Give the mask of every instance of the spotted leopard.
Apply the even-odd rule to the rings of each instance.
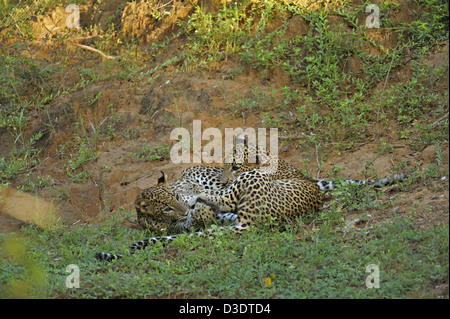
[[[291,221],[300,216],[318,211],[322,207],[323,197],[323,192],[334,188],[334,182],[323,180],[311,180],[306,177],[297,169],[280,158],[272,156],[267,152],[260,153],[267,157],[253,165],[246,165],[250,154],[259,150],[244,144],[243,153],[233,152],[236,156],[228,164],[231,173],[239,172],[238,177],[233,181],[224,178],[225,171],[218,168],[195,166],[184,171],[181,179],[174,182],[168,187],[165,183],[166,179],[164,173],[157,186],[149,188],[136,198],[136,209],[140,223],[145,227],[151,230],[167,229],[180,231],[203,226],[217,220],[235,223],[230,226],[220,227],[215,229],[228,229],[239,234],[250,226],[275,218],[283,222]],[[180,235],[152,237],[135,243],[130,247],[129,252],[144,248],[149,244],[160,241],[169,242]],[[347,180],[348,182],[359,184],[374,183],[376,187],[390,184],[404,178],[404,174],[399,174],[379,180]],[[278,162],[278,170],[274,172],[264,171],[262,164],[272,160]],[[104,253],[97,253],[96,258],[100,260],[110,260],[119,258],[123,256]],[[212,233],[214,229],[210,228],[205,231],[200,231],[188,234],[192,236],[201,236]],[[243,164],[237,160],[242,155]]]
[[[299,216],[318,211],[322,206],[323,194],[315,183],[302,179],[293,179],[273,180],[268,175],[256,170],[251,170],[243,173],[224,190],[204,190],[190,198],[189,202],[191,214],[195,215],[199,205],[207,205],[219,212],[233,216],[234,224],[230,226],[222,226],[214,229],[210,228],[205,231],[200,231],[188,234],[192,236],[202,236],[213,233],[217,229],[222,230],[227,229],[239,235],[251,225],[259,225],[264,222],[275,219],[284,222],[293,221]],[[160,241],[169,243],[179,235],[164,236],[153,237],[139,241],[130,246],[129,252],[132,253],[137,250],[143,249],[150,244]],[[171,219],[182,221],[187,219],[185,209],[173,209]],[[123,256],[100,252],[96,254],[96,259],[107,261],[120,258]],[[175,193],[171,192],[164,195],[173,197],[164,201],[179,202]],[[157,198],[160,190],[157,186],[151,190]],[[154,201],[153,211],[158,205],[162,207],[159,199]]]
[[[198,165],[187,168],[182,173],[180,178],[168,184],[166,174],[161,172],[157,185],[147,189],[138,195],[135,201],[135,208],[139,224],[145,229],[150,231],[171,233],[202,228],[213,223],[226,223],[230,221],[234,221],[233,216],[215,210],[209,206],[203,204],[197,205],[196,210],[189,210],[188,203],[191,197],[205,190],[216,190],[225,189],[227,185],[220,182],[220,177],[223,169],[219,167],[207,166],[202,166]]]
[[[190,209],[188,205],[191,198],[196,194],[200,193],[204,190],[214,194],[220,194],[220,190],[226,189],[226,186],[220,182],[220,177],[223,169],[219,167],[205,166],[194,166],[184,170],[180,179],[168,184],[166,174],[161,172],[157,185],[148,188],[138,195],[135,201],[135,208],[137,213],[138,221],[143,228],[151,231],[172,233],[190,231],[194,229],[204,228],[207,225],[215,223],[224,225],[236,222],[237,215],[229,212],[221,212],[209,206],[199,202],[194,208]],[[148,238],[133,244],[129,248],[128,253],[134,253],[135,250],[142,249],[151,243],[160,241],[165,242],[169,242],[179,235],[168,235]],[[122,258],[122,254],[111,254],[102,252],[98,252],[95,256],[97,260],[107,261]],[[192,234],[201,234],[197,232]]]
[[[301,173],[301,171],[278,156],[272,153],[268,150],[252,144],[248,144],[246,139],[239,139],[239,136],[231,152],[225,157],[223,171],[220,180],[223,184],[227,184],[236,179],[241,173],[255,169],[270,176],[270,178],[275,180],[295,178],[305,180],[309,179]]]
[[[225,185],[228,185],[231,181],[235,180],[238,176],[244,172],[256,169],[263,173],[268,174],[270,178],[274,180],[283,179],[293,179],[293,178],[311,181],[317,184],[322,191],[331,191],[335,189],[336,183],[331,180],[317,179],[312,179],[307,177],[297,168],[276,155],[272,154],[266,149],[262,149],[256,145],[248,144],[246,139],[239,136],[235,139],[239,142],[234,144],[233,150],[225,157],[223,172],[219,180]],[[379,179],[369,179],[365,180],[345,179],[345,182],[358,185],[366,185],[364,184],[374,185],[374,187],[381,187],[390,185],[405,178],[405,174],[401,173]]]

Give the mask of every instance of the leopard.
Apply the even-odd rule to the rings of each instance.
[[[189,236],[203,236],[212,234],[217,230],[230,230],[238,235],[253,225],[258,225],[276,219],[284,223],[294,221],[297,217],[315,213],[322,208],[325,192],[334,189],[335,185],[332,181],[311,179],[302,174],[298,169],[277,156],[272,156],[268,151],[262,150],[244,143],[240,153],[235,151],[240,147],[235,147],[224,168],[194,166],[183,171],[181,178],[167,186],[166,177],[163,171],[156,187],[151,187],[136,197],[135,205],[140,223],[147,229],[160,231],[166,229],[183,231],[200,228],[217,221],[227,225],[189,233]],[[169,243],[181,234],[152,237],[137,242],[130,246],[128,252],[132,253],[156,242]],[[404,173],[377,180],[345,180],[359,185],[372,183],[379,187],[391,184],[404,178]],[[112,254],[100,252],[95,255],[98,260],[107,261],[122,258],[121,254]],[[262,160],[250,164],[248,159],[252,152],[262,156]],[[266,169],[271,161],[276,161],[279,170],[271,171]],[[230,177],[237,173],[240,174],[231,182]],[[232,174],[224,178],[226,169]]]
[[[271,153],[269,150],[253,144],[248,143],[246,139],[238,136],[232,150],[227,155],[224,159],[223,171],[220,180],[225,185],[236,179],[241,173],[255,169],[266,174],[271,178],[275,180],[281,179],[298,178],[296,179],[308,180],[308,178],[298,169],[277,155]]]
[[[201,236],[210,235],[219,230],[227,230],[239,235],[253,225],[260,225],[269,221],[279,220],[284,223],[293,221],[298,217],[319,211],[322,206],[323,194],[315,183],[304,179],[283,179],[275,180],[266,174],[255,169],[242,173],[224,189],[204,189],[196,195],[190,196],[188,202],[189,210],[186,214],[186,206],[180,202],[180,196],[171,191],[164,193],[164,197],[161,201],[161,185],[148,190],[156,196],[152,199],[154,215],[162,214],[167,216],[166,207],[171,203],[170,217],[172,221],[184,222],[191,216],[197,215],[196,210],[203,205],[210,207],[215,211],[228,216],[227,220],[232,222],[232,225],[210,227],[203,231],[190,232],[187,236]],[[139,241],[130,246],[128,252],[132,254],[137,250],[143,249],[149,245],[158,242],[169,243],[182,234],[152,237]],[[100,252],[94,257],[102,261],[109,261],[122,258],[123,254],[113,254]],[[177,205],[182,205],[179,209]]]
[[[156,186],[148,188],[141,192],[136,198],[134,204],[137,215],[138,223],[145,229],[150,232],[171,233],[202,228],[213,223],[223,224],[233,220],[234,216],[229,214],[214,210],[212,207],[202,204],[197,205],[196,210],[189,210],[188,203],[192,196],[199,193],[204,190],[208,190],[212,191],[226,188],[227,184],[220,183],[220,176],[223,170],[221,167],[196,165],[183,170],[180,178],[169,184],[167,176],[165,172],[161,171]]]
[[[199,202],[194,208],[190,208],[188,204],[193,195],[197,194],[205,190],[212,194],[219,194],[220,190],[224,190],[227,185],[220,182],[220,177],[223,171],[222,167],[196,165],[183,170],[179,179],[169,183],[165,172],[161,171],[156,185],[150,187],[138,194],[134,202],[137,215],[138,223],[146,230],[150,232],[165,233],[184,233],[188,231],[192,231],[200,228],[204,229],[206,225],[210,225],[214,224],[221,225],[231,224],[235,222],[237,215],[229,212],[221,212],[209,206]],[[127,252],[133,254],[135,250],[142,249],[150,243],[161,242],[170,242],[180,234],[152,237],[138,242],[131,245]],[[95,259],[102,261],[109,261],[122,258],[124,254],[113,254],[102,252],[96,252]],[[201,235],[199,232],[193,232],[196,234]]]
[[[184,231],[193,228],[197,229],[213,222],[225,223],[236,218],[233,216],[213,209],[209,206],[202,204],[193,211],[188,212],[185,205],[194,194],[198,194],[203,190],[224,190],[236,177],[229,178],[236,172],[235,167],[239,164],[239,173],[249,170],[253,167],[259,169],[273,179],[283,179],[294,178],[307,179],[297,168],[280,158],[274,156],[264,149],[260,152],[258,147],[250,146],[245,139],[243,143],[236,143],[230,155],[226,157],[224,167],[196,165],[188,168],[183,171],[180,178],[168,185],[163,181],[167,180],[164,172],[162,172],[156,188],[149,188],[138,195],[135,201],[135,207],[140,225],[145,229],[155,232],[169,232]],[[168,206],[160,211],[154,209],[154,203],[165,200]],[[278,161],[278,170],[268,170],[270,162]],[[250,163],[249,157],[258,154],[256,164]],[[172,200],[166,200],[173,197],[167,195],[170,190],[174,192],[176,198]],[[173,216],[179,216],[179,220],[173,219]]]
[[[244,172],[256,169],[266,174],[272,179],[276,180],[281,179],[298,179],[310,181],[318,185],[321,191],[328,192],[332,191],[336,189],[337,183],[331,180],[321,179],[315,179],[305,176],[300,170],[277,155],[273,154],[267,149],[248,143],[246,139],[241,136],[237,136],[235,144],[231,152],[225,157],[224,162],[223,171],[220,178],[220,182],[227,185],[238,176]],[[377,188],[391,185],[406,178],[404,172],[399,174],[389,175],[383,178],[377,179],[364,179],[360,180],[354,179],[344,179],[343,181],[350,184],[360,185],[372,185]]]

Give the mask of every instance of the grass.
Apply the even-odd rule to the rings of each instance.
[[[169,159],[170,157],[170,150],[169,146],[165,143],[162,144],[154,147],[147,145],[142,146],[137,152],[132,152],[131,154],[132,156],[140,159],[151,160],[160,160]]]
[[[309,232],[301,222],[284,232],[265,229],[255,229],[242,235],[237,241],[233,234],[221,233],[215,238],[193,238],[182,236],[166,247],[158,244],[112,263],[99,263],[94,259],[93,252],[102,250],[118,252],[126,248],[124,244],[142,238],[142,232],[120,227],[120,219],[110,220],[101,225],[72,226],[69,230],[65,227],[49,233],[31,225],[23,228],[23,235],[11,234],[1,236],[2,255],[0,280],[2,297],[87,298],[122,298],[131,296],[135,298],[174,297],[209,298],[407,298],[412,297],[429,298],[434,286],[445,283],[448,266],[448,226],[442,225],[432,229],[420,229],[411,219],[394,219],[373,228],[364,228],[357,232],[344,233],[333,228],[320,225]],[[371,264],[379,265],[380,273],[380,289],[368,289],[365,284],[367,275],[366,267]],[[80,268],[80,288],[66,288],[66,267],[73,264]]]

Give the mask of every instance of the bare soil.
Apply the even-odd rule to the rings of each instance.
[[[40,130],[45,133],[36,146],[42,149],[40,156],[42,162],[31,170],[34,176],[52,176],[52,185],[38,189],[36,196],[56,206],[61,218],[68,224],[100,221],[104,210],[113,215],[121,209],[134,211],[133,202],[138,193],[156,183],[160,171],[164,169],[171,181],[179,176],[182,170],[192,164],[174,164],[168,159],[153,161],[138,159],[129,155],[145,145],[156,146],[166,143],[170,146],[176,142],[169,138],[171,130],[180,124],[192,131],[192,120],[201,120],[202,127],[231,128],[242,127],[265,128],[260,111],[234,116],[228,104],[249,94],[256,85],[268,93],[285,85],[295,86],[284,72],[275,70],[265,78],[258,72],[247,69],[231,79],[224,78],[230,71],[241,67],[239,58],[232,58],[209,70],[197,69],[174,73],[171,65],[154,83],[133,85],[115,78],[90,84],[86,88],[63,95],[47,105],[47,111],[39,109],[34,112],[26,133],[27,137]],[[336,165],[345,168],[337,174],[349,178],[362,179],[366,162],[374,160],[373,167],[379,176],[389,175],[393,166],[402,161],[408,162],[410,167],[425,167],[436,162],[436,149],[431,145],[420,151],[413,151],[409,140],[402,139],[387,131],[378,133],[389,137],[396,150],[394,154],[379,154],[379,139],[369,140],[349,150],[342,149],[338,152],[331,146],[324,145],[320,155],[313,149],[302,149],[296,138],[286,139],[280,151],[280,156],[297,167],[310,170],[313,177],[326,178]],[[143,48],[173,33],[183,32],[176,21],[187,19],[197,1],[138,1],[136,7],[132,8],[132,2],[115,0],[102,2],[95,10],[90,4],[81,6],[81,27],[106,22],[118,10],[123,11],[112,22],[124,41],[136,35]],[[371,217],[363,223],[381,223],[396,215],[413,216],[422,227],[432,227],[440,223],[448,224],[449,204],[448,180],[435,179],[432,183],[418,182],[409,190],[403,192],[396,186],[386,188],[378,201],[386,201],[394,197],[398,203],[390,210],[368,212]],[[82,166],[90,175],[86,182],[74,183],[69,180],[64,166],[67,162],[67,155],[58,153],[61,145],[74,137],[73,123],[81,122],[88,135],[94,136],[94,124],[104,123],[97,143],[98,159]],[[71,87],[80,80],[76,69],[80,66],[91,68],[106,62],[100,55],[74,47],[67,47],[68,66],[64,81],[64,87]],[[54,10],[36,18],[34,28],[44,37],[57,21],[66,18],[65,10]],[[449,61],[449,44],[447,40],[422,62],[436,67]],[[386,86],[407,80],[412,76],[410,64],[406,64],[392,71]],[[183,37],[169,43],[169,48],[152,63],[157,65],[180,53]],[[22,222],[0,212],[0,232],[18,231]],[[370,32],[374,39],[381,39],[384,47],[395,47],[396,37],[387,30],[374,30]],[[54,54],[62,54],[61,50],[55,51],[50,38],[39,50],[40,58],[51,60]],[[4,131],[0,136],[3,142],[0,155],[4,156],[15,140]],[[291,18],[292,33],[288,37],[307,30],[307,26],[297,18]],[[449,145],[441,145],[445,157],[439,173],[445,174],[449,166]],[[150,14],[156,4],[164,6],[159,11],[164,17],[155,23]],[[397,13],[399,19],[407,19],[409,7],[403,7],[402,11]],[[297,136],[300,132],[294,130],[278,132],[282,136]],[[112,138],[107,136],[106,123],[110,123],[116,134]],[[100,92],[101,96],[90,106],[84,96],[94,97]],[[326,163],[319,166],[316,158],[326,153]],[[358,68],[361,62],[354,59],[347,67],[351,69]],[[24,179],[21,174],[9,187],[17,187]],[[350,221],[360,216],[362,212],[354,212],[345,217]],[[440,85],[443,91],[448,89],[448,76]],[[212,4],[206,0],[204,10],[215,10]],[[89,39],[78,42],[89,46]],[[380,128],[375,126],[369,129],[379,132]],[[384,80],[376,88],[385,87]],[[63,189],[67,196],[60,196]],[[306,165],[303,158],[310,159]],[[130,223],[127,227],[137,227]]]

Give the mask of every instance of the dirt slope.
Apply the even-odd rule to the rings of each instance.
[[[116,213],[121,209],[133,211],[133,200],[139,192],[155,183],[161,169],[167,172],[170,179],[176,179],[188,164],[174,164],[169,159],[157,160],[143,160],[131,155],[146,145],[156,147],[165,143],[170,147],[176,141],[170,140],[170,132],[180,124],[192,132],[192,120],[201,120],[202,130],[210,127],[233,128],[240,127],[265,128],[260,111],[253,112],[243,111],[236,116],[228,105],[245,96],[250,96],[253,87],[262,87],[267,94],[286,85],[293,85],[287,74],[276,69],[265,77],[249,68],[230,79],[225,76],[242,65],[238,57],[233,57],[210,69],[196,69],[173,73],[175,66],[170,66],[153,82],[132,83],[115,77],[90,84],[83,90],[75,90],[56,98],[45,109],[36,109],[25,133],[28,137],[39,131],[45,133],[35,146],[42,149],[39,157],[43,161],[32,169],[33,176],[51,176],[51,184],[35,191],[38,197],[54,204],[58,209],[61,218],[67,223],[96,221],[101,211]],[[337,166],[344,168],[337,175],[352,178],[364,178],[363,172],[367,163],[373,161],[373,168],[379,176],[389,175],[393,166],[403,161],[411,167],[424,167],[436,161],[436,149],[433,145],[414,152],[409,141],[393,135],[389,139],[396,149],[395,154],[379,152],[380,140],[375,138],[354,146],[350,151],[345,149],[338,152],[331,146],[324,145],[319,154],[315,149],[306,149],[300,146],[297,138],[301,132],[291,129],[278,134],[284,138],[280,150],[280,156],[299,168],[309,170],[312,176],[324,178]],[[197,1],[157,1],[139,2],[132,12],[131,3],[116,0],[102,2],[95,7],[89,4],[80,6],[82,27],[108,21],[114,23],[114,30],[125,41],[135,34],[143,48],[150,47],[152,43],[174,33],[183,32],[177,22],[187,19]],[[448,180],[436,180],[431,184],[416,183],[411,190],[400,192],[394,187],[388,188],[378,200],[385,201],[395,196],[397,203],[393,211],[369,212],[374,223],[382,221],[396,214],[414,215],[426,227],[440,223],[448,223]],[[62,146],[81,130],[90,138],[98,138],[96,143],[97,159],[82,165],[82,169],[90,175],[84,182],[76,183],[69,180],[66,171],[69,149],[62,150]],[[54,50],[50,39],[39,50],[39,58],[51,60],[55,54],[67,53],[68,65],[63,87],[69,88],[79,81],[78,67],[92,68],[109,63],[98,54],[69,45],[63,50]],[[66,16],[65,10],[56,9],[37,17],[34,26],[36,31],[44,35],[60,20]],[[449,46],[448,40],[422,62],[437,67],[449,62]],[[379,83],[375,89],[411,78],[411,66],[407,63],[392,71],[388,79]],[[180,53],[183,37],[174,41],[151,63],[157,65]],[[0,231],[18,230],[21,222],[4,214],[0,214]],[[381,31],[373,31],[373,38],[381,37],[385,47],[394,47],[396,38],[387,36]],[[4,131],[1,136],[4,142],[1,151],[3,156],[15,141]],[[448,144],[441,146],[445,156],[440,171],[444,175],[449,166]],[[306,32],[305,25],[294,17],[290,22],[293,31]],[[156,3],[162,18],[156,23],[152,18]],[[23,182],[23,174],[10,184],[11,189]],[[217,10],[210,2],[205,1],[204,10]],[[447,79],[439,84],[443,91],[448,89],[448,72]],[[76,43],[95,46],[90,38]],[[353,61],[347,68],[358,68],[358,61]],[[362,213],[358,212],[346,217],[349,221]],[[379,127],[368,128],[380,135],[390,132],[377,132]],[[323,164],[318,161],[324,154],[326,159]],[[74,130],[74,123],[79,123],[78,130]]]

